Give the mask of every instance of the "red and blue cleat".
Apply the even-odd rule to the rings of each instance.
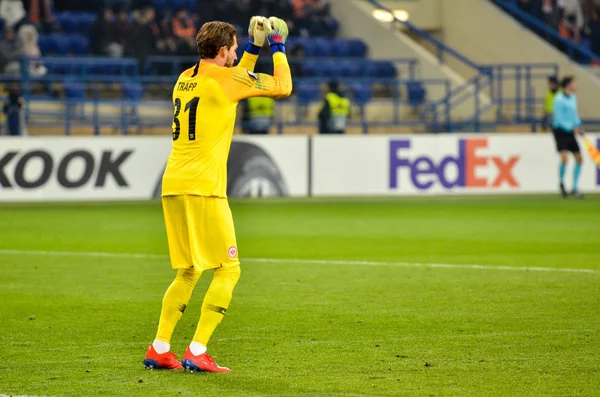
[[[168,352],[161,354],[157,353],[152,344],[151,344],[149,348],[143,361],[145,367],[152,369],[172,369],[174,370],[183,369],[182,364],[178,360],[176,355],[172,352]]]
[[[189,347],[188,347],[183,357],[182,364],[185,369],[197,372],[231,372],[231,369],[224,367],[220,367],[214,360],[211,356],[205,353],[197,356],[193,355]]]

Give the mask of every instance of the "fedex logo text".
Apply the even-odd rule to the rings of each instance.
[[[469,138],[459,140],[458,154],[456,157],[450,156],[443,157],[437,164],[430,156],[426,155],[413,158],[409,156],[411,145],[411,140],[391,140],[390,145],[390,172],[389,185],[390,189],[399,189],[398,170],[405,168],[410,171],[410,178],[413,186],[420,190],[430,189],[435,183],[439,183],[447,190],[455,187],[474,188],[483,188],[487,187],[496,188],[506,185],[512,188],[518,188],[519,184],[513,173],[514,168],[519,160],[519,156],[512,156],[506,159],[499,156],[485,156],[477,151],[488,148],[488,138]],[[483,176],[478,176],[478,169],[494,167],[495,171],[495,177]],[[453,167],[458,171],[450,174],[449,167]]]

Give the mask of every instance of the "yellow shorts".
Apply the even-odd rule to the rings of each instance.
[[[188,195],[162,197],[162,202],[167,234],[171,264],[174,269],[195,267],[200,270],[239,265],[239,259],[232,215],[226,198],[207,197]]]

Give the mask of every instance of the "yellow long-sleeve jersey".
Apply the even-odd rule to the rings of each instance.
[[[181,74],[173,90],[174,115],[173,124],[173,140],[172,149],[162,181],[162,196],[191,195],[214,197],[226,197],[227,179],[227,162],[235,123],[238,101],[254,96],[281,98],[289,96],[292,90],[292,78],[286,55],[280,51],[273,55],[274,76],[253,73],[258,56],[246,52],[237,66],[232,68],[222,67],[209,63],[201,62]]]

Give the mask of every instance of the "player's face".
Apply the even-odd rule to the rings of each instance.
[[[236,52],[238,47],[237,40],[238,39],[234,38],[234,43],[227,53],[225,61],[225,67],[233,67],[233,65],[237,59],[237,54]]]

